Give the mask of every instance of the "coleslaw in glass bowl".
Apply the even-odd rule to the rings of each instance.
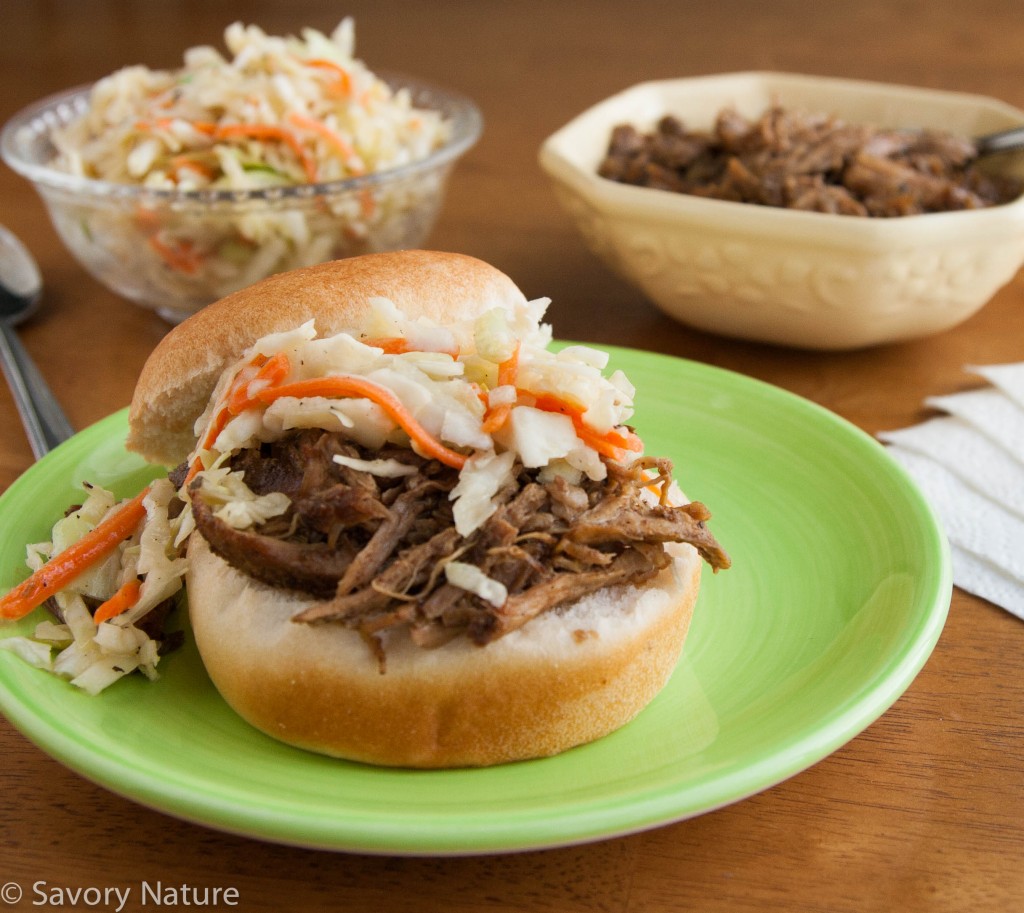
[[[483,126],[479,110],[470,99],[408,77],[373,73],[355,55],[352,19],[345,19],[330,36],[306,28],[300,38],[269,36],[255,26],[230,25],[224,35],[230,58],[207,46],[189,49],[179,70],[153,71],[141,66],[127,67],[90,86],[76,88],[39,101],[9,120],[0,136],[0,152],[10,167],[34,183],[62,240],[88,271],[114,291],[176,323],[207,304],[271,274],[335,258],[420,246],[434,226],[453,164],[476,142]]]

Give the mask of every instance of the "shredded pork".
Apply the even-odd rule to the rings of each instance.
[[[627,123],[615,127],[598,174],[615,181],[704,197],[768,206],[855,216],[890,217],[987,207],[1010,201],[1024,190],[1019,181],[987,173],[975,166],[976,147],[966,139],[936,130],[886,130],[774,105],[752,122],[729,108],[720,112],[711,131],[689,130],[677,116],[664,116],[650,133],[643,133]]]
[[[388,628],[407,628],[416,643],[430,648],[462,634],[483,646],[543,613],[607,586],[647,581],[670,563],[665,543],[689,542],[714,569],[729,567],[729,559],[704,524],[710,514],[698,501],[677,508],[643,495],[644,489],[671,484],[671,463],[644,457],[628,467],[609,462],[607,480],[571,483],[559,476],[541,482],[538,471],[516,466],[512,482],[496,493],[494,513],[466,538],[455,530],[450,495],[459,478],[455,470],[399,447],[369,452],[334,432],[302,431],[277,442],[237,454],[230,465],[257,496],[280,490],[292,500],[288,511],[254,528],[240,531],[221,521],[203,497],[201,480],[192,488],[195,524],[214,552],[243,572],[266,583],[308,593],[318,601],[293,620],[308,624],[338,623],[357,630],[379,651],[379,635]],[[494,601],[449,581],[444,566],[454,561],[475,567],[506,599]],[[334,461],[335,454],[356,459],[394,460],[412,467],[411,473],[384,478]]]

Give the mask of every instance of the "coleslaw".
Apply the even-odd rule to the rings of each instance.
[[[120,264],[130,262],[137,275],[122,282],[126,294],[183,315],[267,275],[337,257],[408,245],[432,224],[445,174],[433,169],[402,171],[429,158],[451,140],[452,122],[439,110],[418,106],[409,87],[392,86],[355,57],[354,20],[346,17],[330,35],[306,28],[299,37],[272,37],[254,25],[231,24],[224,33],[227,56],[208,45],[187,50],[182,67],[169,71],[129,65],[95,83],[80,116],[51,132],[54,169],[76,176],[144,190],[149,195],[121,200],[114,193],[104,206],[82,205],[54,214],[67,241],[102,278],[118,275]]]
[[[157,667],[163,648],[172,648],[178,637],[168,634],[162,624],[173,609],[188,564],[175,543],[178,521],[169,518],[168,507],[176,492],[167,478],[154,481],[142,500],[145,516],[129,536],[51,596],[48,605],[52,617],[37,623],[31,635],[0,639],[0,650],[11,651],[34,666],[70,680],[73,685],[95,695],[124,676],[137,671],[152,680],[158,678]],[[108,491],[85,482],[85,499],[55,524],[49,542],[28,544],[26,564],[32,571],[41,571],[52,558],[77,544],[125,506]],[[102,617],[102,609],[133,583],[133,600],[125,610],[107,620]]]
[[[374,451],[389,443],[407,446],[459,469],[459,481],[452,493],[457,531],[466,538],[495,510],[491,498],[513,479],[513,464],[540,470],[541,480],[559,475],[575,483],[585,477],[599,481],[607,476],[606,458],[629,464],[643,452],[639,438],[625,426],[633,412],[634,387],[620,370],[604,376],[608,353],[580,344],[552,352],[550,327],[541,321],[549,299],[531,300],[511,314],[495,307],[479,317],[443,327],[421,318],[411,320],[387,298],[374,298],[365,323],[329,337],[318,337],[313,319],[293,330],[260,338],[223,377],[194,429],[200,447],[192,462],[199,475],[218,470],[233,453],[277,440],[300,428],[333,430]],[[388,475],[395,467],[370,464],[363,470]]]

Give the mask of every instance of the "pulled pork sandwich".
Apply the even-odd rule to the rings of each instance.
[[[681,497],[668,459],[644,455],[641,440],[628,425],[634,390],[621,372],[606,374],[607,355],[585,346],[550,350],[550,330],[541,321],[547,301],[528,301],[504,274],[470,257],[420,251],[364,256],[279,275],[221,300],[174,329],[158,346],[142,372],[131,408],[128,447],[169,466],[175,543],[188,544],[185,566],[190,620],[201,657],[216,688],[243,718],[276,739],[328,755],[391,766],[438,767],[485,765],[557,753],[620,728],[644,708],[665,684],[680,654],[698,591],[703,559],[717,570],[730,562],[706,526],[707,508]]]

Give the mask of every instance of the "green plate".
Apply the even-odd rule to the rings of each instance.
[[[95,699],[0,652],[0,709],[23,733],[60,762],[106,788],[164,812],[223,830],[290,844],[374,853],[444,855],[507,851],[565,845],[625,834],[694,816],[761,791],[817,762],[865,729],[904,692],[928,657],[943,627],[952,590],[947,543],[924,497],[878,443],[840,418],[803,399],[734,373],[650,353],[613,348],[613,366],[623,369],[641,392],[635,422],[650,452],[673,457],[683,489],[712,508],[712,527],[733,558],[732,570],[706,574],[685,654],[668,686],[634,722],[598,742],[546,759],[487,769],[428,772],[384,769],[333,760],[281,745],[250,728],[229,710],[207,678],[193,644],[164,660],[160,681],[124,680]],[[150,471],[122,448],[127,417],[121,411],[84,431],[32,467],[0,499],[0,586],[6,589],[23,576],[24,543],[47,538],[49,527],[85,478],[130,495],[149,478]]]

